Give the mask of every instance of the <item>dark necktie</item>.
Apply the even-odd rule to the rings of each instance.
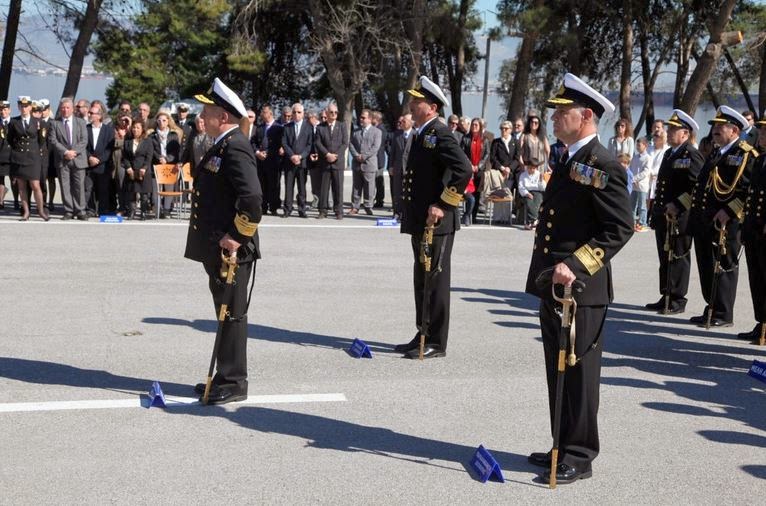
[[[559,162],[562,167],[565,166],[569,158],[569,154],[568,150],[564,152]]]

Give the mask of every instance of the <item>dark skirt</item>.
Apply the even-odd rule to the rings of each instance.
[[[0,163],[0,177],[10,176],[10,164],[6,163],[7,164]]]
[[[11,177],[19,178],[30,181],[33,180],[39,181],[41,169],[39,162],[38,164],[28,165],[21,165],[11,164],[10,173]]]

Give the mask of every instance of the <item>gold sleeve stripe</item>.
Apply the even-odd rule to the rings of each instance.
[[[691,196],[688,192],[679,196],[678,199],[683,206],[688,210],[691,206]]]
[[[587,244],[577,249],[574,253],[575,257],[582,263],[590,275],[593,275],[601,269],[604,265],[602,259],[604,255],[604,251],[600,248],[593,248]]]
[[[743,216],[744,205],[739,198],[736,198],[730,202],[729,206],[736,216],[741,220]]]
[[[250,222],[249,217],[241,214],[237,214],[234,220],[234,224],[238,232],[239,233],[244,236],[251,237],[254,235],[258,227],[258,223]]]
[[[463,197],[462,195],[458,193],[456,187],[452,186],[454,187],[445,188],[440,198],[442,201],[451,206],[456,207],[459,205]]]

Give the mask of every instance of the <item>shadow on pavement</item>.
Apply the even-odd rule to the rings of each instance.
[[[354,338],[348,338],[318,334],[306,332],[301,332],[255,324],[248,324],[248,338],[280,343],[295,344],[303,346],[308,346],[347,350],[353,342]],[[215,334],[218,324],[217,320],[208,320],[204,319],[190,320],[162,317],[147,317],[142,320],[143,323],[165,325],[187,326],[199,331],[208,333]],[[365,341],[373,352],[393,352],[393,345],[388,343]]]
[[[185,396],[194,395],[190,385],[165,382],[158,378],[147,379],[116,375],[103,370],[85,369],[67,365],[43,361],[6,357],[0,357],[0,377],[30,383],[100,389],[133,394],[138,393],[147,393],[153,380],[159,380],[165,394],[177,396]]]
[[[207,416],[218,416],[229,420],[245,428],[265,433],[286,435],[308,440],[307,447],[347,452],[359,452],[457,471],[455,468],[432,462],[436,461],[455,462],[461,464],[474,480],[479,480],[468,464],[477,448],[401,433],[385,428],[363,425],[315,415],[263,407],[242,406],[232,411],[214,406],[207,408],[192,407],[169,410],[168,413]],[[527,456],[488,448],[503,470],[534,473],[540,470],[527,462]],[[530,482],[516,481],[522,484],[543,487]]]

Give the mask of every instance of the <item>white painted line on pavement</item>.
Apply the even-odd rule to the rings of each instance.
[[[129,399],[95,400],[67,401],[55,401],[0,404],[0,413],[10,413],[44,411],[84,410],[133,408],[148,407],[148,397],[142,396]],[[286,394],[249,396],[247,400],[226,405],[233,407],[244,405],[291,403],[342,402],[346,402],[347,398],[341,393],[331,393],[327,394]],[[196,397],[185,397],[165,396],[167,408],[196,405],[201,405]]]
[[[165,223],[152,220],[151,222],[141,221],[136,221],[124,222],[119,224],[105,223],[101,223],[96,220],[92,220],[87,222],[55,221],[45,222],[41,221],[37,222],[30,221],[24,222],[4,220],[0,219],[0,224],[27,226],[43,225],[48,226],[74,226],[78,227],[87,226],[120,226],[139,227],[143,226],[160,227],[181,227],[188,228],[188,222],[186,221]],[[364,225],[351,225],[310,223],[300,224],[275,223],[261,222],[258,228],[318,228],[341,229],[369,229],[392,230],[399,232],[400,226],[378,226],[374,224]],[[484,225],[475,225],[468,227],[462,227],[461,230],[475,231],[477,230],[481,231],[492,230],[497,231],[522,230],[503,226],[495,226],[491,227]]]

